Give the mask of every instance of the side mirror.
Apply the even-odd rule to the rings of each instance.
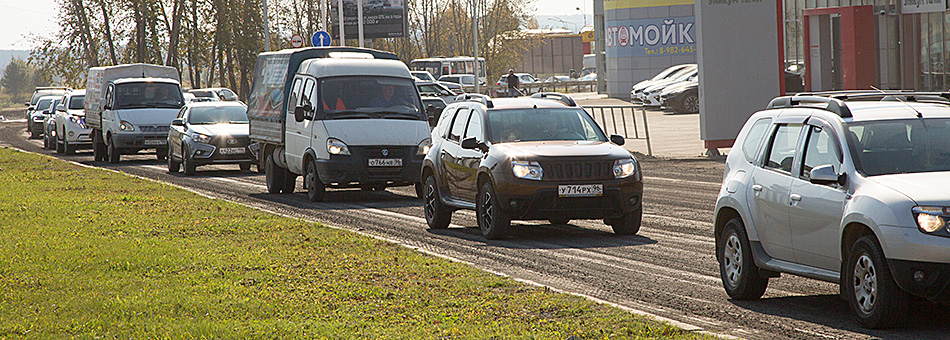
[[[45,109],[47,110],[42,111],[42,114],[46,115],[50,114],[50,110],[49,109]]]
[[[809,179],[811,183],[822,185],[827,185],[836,183],[840,185],[845,185],[847,177],[845,174],[840,174],[836,173],[833,165],[828,164],[816,167],[811,170],[809,174]]]
[[[113,107],[109,104],[105,104],[103,107],[104,110],[111,110],[112,108]]]
[[[171,123],[172,126],[183,126],[185,125],[183,119],[177,118],[179,119],[173,119]]]
[[[621,146],[625,144],[625,138],[622,136],[614,134],[615,135],[611,135],[609,139],[610,139],[611,142],[619,146]]]
[[[58,106],[57,109],[58,112],[65,112],[63,113],[67,112],[66,108],[63,106]]]
[[[28,107],[30,106],[30,102],[25,102],[25,106],[29,106]]]
[[[435,118],[435,106],[432,104],[428,104],[426,108],[426,112],[429,120],[430,119],[431,120]]]
[[[303,122],[305,118],[305,108],[301,106],[297,106],[294,111],[294,113],[295,121],[299,123],[299,122]]]

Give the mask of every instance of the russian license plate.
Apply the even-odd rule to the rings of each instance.
[[[245,154],[245,148],[243,147],[235,147],[233,148],[222,148],[220,149],[220,153],[224,155],[241,154]]]
[[[144,140],[144,145],[165,145],[167,144],[167,140],[161,139],[159,140]]]
[[[603,195],[603,184],[592,184],[590,185],[558,185],[558,193],[560,197],[594,197]]]
[[[402,166],[402,158],[392,158],[390,159],[368,159],[368,166],[375,167],[395,167]]]

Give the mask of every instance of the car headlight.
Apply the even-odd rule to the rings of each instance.
[[[529,162],[521,161],[512,161],[512,170],[514,175],[519,178],[535,180],[541,180],[542,178],[543,172],[542,168],[538,162],[533,161]]]
[[[938,231],[947,227],[947,219],[950,214],[950,207],[922,206],[915,206],[912,210],[919,229],[923,232],[928,233],[933,233]]]
[[[351,154],[346,144],[339,140],[334,138],[329,138],[327,141],[327,151],[332,155],[349,155]]]
[[[33,116],[33,121],[36,122],[40,122],[45,120],[45,117],[43,116]]]
[[[79,126],[84,129],[86,128],[86,126],[84,122],[84,118],[83,117],[71,116],[69,117],[69,121]]]
[[[426,155],[432,146],[431,139],[428,138],[419,143],[418,147],[417,145],[417,150],[416,154],[419,155]]]
[[[635,174],[637,170],[637,165],[635,159],[621,159],[615,161],[612,172],[616,178],[625,178]]]
[[[200,143],[209,144],[211,144],[211,137],[208,136],[203,134],[195,134],[193,137],[194,140]]]
[[[128,132],[134,131],[135,130],[133,125],[130,123],[125,121],[121,121],[120,126],[120,130]]]

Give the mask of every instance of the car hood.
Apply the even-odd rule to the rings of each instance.
[[[120,119],[136,125],[160,125],[169,126],[171,122],[177,115],[180,109],[152,108],[144,108],[140,109],[125,109],[115,110],[116,114]]]
[[[85,114],[84,110],[80,109],[76,110],[67,110],[66,114],[67,113],[69,115],[82,117],[86,115]]]
[[[672,80],[666,79],[661,79],[659,80],[649,80],[643,81],[635,85],[632,89],[634,91],[641,91],[649,87],[659,84],[664,84],[672,82]]]
[[[659,92],[668,87],[672,86],[676,86],[683,82],[680,81],[669,81],[667,82],[657,83],[644,89],[644,92],[648,92],[652,93]]]
[[[681,92],[691,88],[697,88],[699,83],[693,82],[685,82],[683,83],[677,84],[669,86],[663,89],[662,94]]]
[[[543,141],[541,142],[517,142],[494,144],[493,147],[509,156],[513,158],[542,157],[597,157],[612,156],[616,158],[630,157],[630,153],[620,147],[608,142],[582,141]]]
[[[898,174],[875,176],[867,178],[871,181],[888,187],[910,198],[919,204],[933,204],[942,202],[945,204],[950,203],[950,172],[928,172],[926,173]]]
[[[329,137],[338,139],[350,146],[415,146],[430,136],[428,121],[416,120],[384,119],[338,119],[336,120],[325,120],[324,125]],[[387,133],[379,133],[383,130]]]
[[[222,135],[244,137],[249,135],[249,124],[227,124],[224,123],[220,124],[190,124],[189,127],[192,131],[209,136],[224,136]]]

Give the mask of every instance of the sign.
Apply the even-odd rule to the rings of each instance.
[[[595,39],[595,35],[593,30],[589,30],[591,31],[580,32],[582,33],[582,42],[593,42]]]
[[[605,44],[607,57],[631,57],[681,55],[694,55],[696,51],[696,32],[695,17],[683,17],[610,21],[605,23]]]
[[[303,37],[299,34],[294,34],[291,39],[291,44],[293,48],[299,48],[303,47]]]
[[[657,7],[670,6],[685,5],[694,6],[697,1],[695,0],[604,0],[604,9],[609,10],[636,8]]]
[[[404,4],[406,0],[362,0],[363,13],[364,39],[405,37],[408,24],[407,8]],[[358,38],[357,0],[343,0],[345,30],[345,36],[349,38]],[[339,39],[339,0],[332,0],[329,13],[331,18],[331,36],[335,39]]]
[[[331,38],[329,33],[325,31],[316,31],[311,38],[312,46],[317,47],[325,47],[331,45]]]
[[[901,9],[901,14],[923,13],[942,12],[946,11],[947,7],[946,0],[899,0]]]

